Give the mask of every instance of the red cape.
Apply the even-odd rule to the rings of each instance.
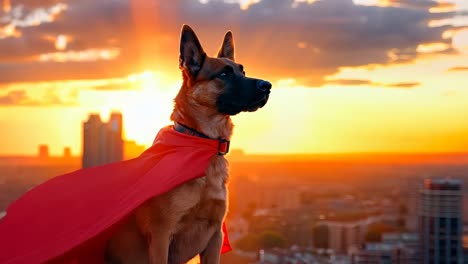
[[[0,264],[26,264],[50,262],[59,263],[103,263],[105,243],[118,224],[136,208],[150,198],[162,194],[187,181],[204,176],[210,160],[218,151],[219,141],[192,136],[177,132],[171,126],[162,129],[158,134],[152,147],[135,159],[77,171],[53,178],[31,190],[9,206],[6,216],[0,220]],[[225,226],[223,224],[224,240],[222,252],[230,251],[230,246],[227,238]]]

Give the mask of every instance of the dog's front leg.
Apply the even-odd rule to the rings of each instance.
[[[148,252],[149,264],[168,264],[168,259],[170,239],[170,233],[165,234],[160,229],[158,233],[154,232],[150,232],[146,234],[148,248]]]
[[[200,254],[201,264],[219,264],[220,260],[221,248],[222,247],[223,235],[221,229],[219,229],[211,238],[209,241],[207,246],[204,251]]]

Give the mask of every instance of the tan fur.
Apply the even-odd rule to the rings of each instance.
[[[227,210],[228,197],[226,184],[228,180],[228,164],[224,156],[214,156],[211,161],[206,171],[206,176],[186,183],[162,195],[149,200],[137,209],[114,235],[109,242],[106,254],[107,263],[132,264],[180,264],[185,263],[200,253],[201,264],[218,264],[222,239],[221,227]],[[217,112],[215,102],[220,90],[221,83],[216,80],[209,80],[207,74],[227,64],[228,60],[207,58],[194,86],[182,88],[175,100],[175,107],[170,119],[197,130],[212,138],[218,138],[231,139],[233,125],[229,116]]]

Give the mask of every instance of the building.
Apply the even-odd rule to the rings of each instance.
[[[326,226],[328,229],[328,248],[333,250],[334,253],[347,254],[359,248],[364,242],[369,225],[383,221],[381,216],[367,215],[357,215],[348,219],[333,218],[318,222],[317,226]]]
[[[136,141],[124,141],[124,159],[126,160],[138,157],[140,155],[146,150],[146,146],[137,144]]]
[[[100,116],[97,114],[91,114],[86,122],[83,123],[83,148],[82,167],[86,168],[106,164],[123,160],[122,117],[121,113],[112,113],[108,122],[102,122]]]
[[[46,159],[49,158],[49,150],[47,145],[39,145],[38,156],[38,157],[42,159]]]
[[[107,158],[106,163],[109,163],[123,160],[123,152],[124,154],[123,145],[123,135],[122,131],[123,129],[122,118],[122,114],[115,112],[111,114],[109,121],[106,125],[107,149]]]
[[[63,151],[63,157],[68,159],[72,157],[71,151],[70,147],[65,147]]]
[[[460,180],[450,179],[426,179],[423,187],[420,191],[419,220],[420,254],[422,264],[439,263],[456,264],[463,263],[462,232],[462,184]]]
[[[267,249],[263,250],[263,249],[259,251],[259,259],[258,263],[261,264],[303,264],[322,263],[318,257],[311,250],[298,248],[294,247],[290,249]]]
[[[406,205],[408,210],[406,215],[405,224],[406,229],[411,232],[418,232],[418,228],[419,210],[418,205],[419,207],[419,195],[420,191],[423,187],[424,178],[418,177],[410,177],[407,182],[408,183],[407,190]]]
[[[382,242],[366,243],[362,250],[352,256],[353,263],[358,264],[416,264],[420,263],[417,252],[418,248],[418,235],[413,233],[386,233],[382,235]]]

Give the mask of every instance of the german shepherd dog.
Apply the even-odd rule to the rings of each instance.
[[[219,264],[222,241],[222,225],[227,209],[227,198],[228,164],[224,156],[218,155],[213,157],[206,171],[206,176],[188,182],[162,195],[152,198],[139,207],[113,236],[108,243],[106,253],[106,262],[114,264],[183,264],[199,254],[202,264]],[[189,26],[184,25],[181,33],[179,62],[183,77],[183,84],[175,99],[175,105],[171,118],[175,123],[213,139],[230,139],[233,128],[230,116],[245,111],[254,111],[266,105],[272,84],[263,80],[246,77],[243,66],[235,62],[233,37],[230,31],[226,33],[217,57],[207,57],[194,31]]]

